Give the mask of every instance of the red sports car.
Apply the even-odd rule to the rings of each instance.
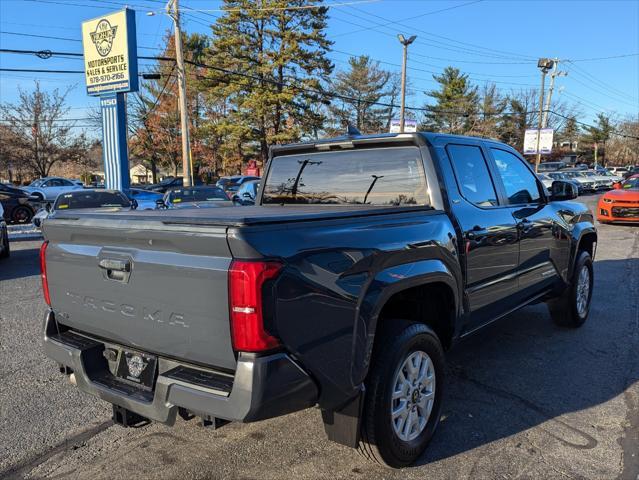
[[[620,183],[615,184],[614,189],[603,195],[599,200],[597,208],[597,218],[600,223],[617,222],[623,223],[628,222],[639,222],[639,175],[635,178],[630,178]]]

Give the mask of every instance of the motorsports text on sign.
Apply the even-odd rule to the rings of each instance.
[[[138,91],[137,47],[135,25],[135,11],[127,9],[102,16],[82,23],[82,34],[87,92],[90,96],[121,92]]]
[[[525,131],[524,144],[524,155],[528,155],[540,153],[543,154],[549,154],[552,150],[554,129],[540,129],[539,146],[539,153],[537,150],[537,139],[538,129],[528,129]]]

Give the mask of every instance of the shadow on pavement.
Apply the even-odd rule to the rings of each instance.
[[[34,248],[30,249],[19,249],[21,250],[12,249],[9,259],[0,260],[0,281],[9,280],[26,277],[34,275],[39,275],[40,271],[39,260],[39,248]]]
[[[574,426],[559,417],[570,412],[577,412],[606,402],[618,396],[639,379],[639,363],[635,353],[639,347],[639,336],[637,330],[637,314],[639,307],[639,281],[631,277],[639,271],[639,258],[625,260],[608,260],[595,262],[595,287],[590,317],[581,329],[555,327],[544,304],[528,307],[512,314],[459,345],[448,356],[448,374],[442,423],[419,465],[450,457],[551,421],[546,432],[564,446],[577,450],[589,450],[597,445],[595,424],[601,423],[593,417],[587,428]]]

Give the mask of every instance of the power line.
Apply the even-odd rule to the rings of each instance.
[[[16,32],[4,31],[0,31],[0,34],[19,36],[37,38],[50,39],[55,40],[76,42],[81,43],[82,41],[81,39],[44,35],[32,34],[28,33]],[[155,50],[163,50],[162,48],[156,47],[151,47],[137,45],[139,49]],[[27,0],[30,1],[36,1],[34,0]]]

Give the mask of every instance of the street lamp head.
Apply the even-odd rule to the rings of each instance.
[[[417,37],[414,35],[406,39],[403,34],[398,34],[398,36],[397,36],[400,42],[405,46],[407,46],[414,42]]]
[[[538,68],[546,72],[553,68],[554,64],[554,60],[553,59],[545,58],[540,58],[538,61]]]

